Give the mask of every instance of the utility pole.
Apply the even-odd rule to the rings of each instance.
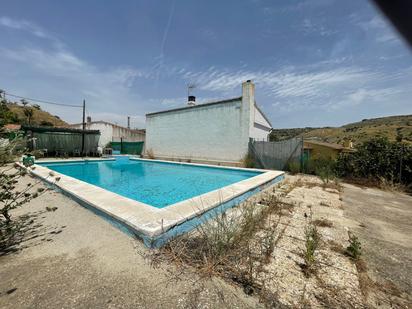
[[[85,100],[83,100],[83,113],[82,130],[83,130],[82,135],[82,148],[81,152],[82,156],[84,155],[85,139],[85,134],[84,132],[86,128],[85,117]]]

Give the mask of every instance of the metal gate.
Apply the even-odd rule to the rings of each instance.
[[[252,139],[249,142],[249,154],[253,157],[256,164],[259,168],[270,169],[283,170],[287,170],[290,163],[298,164],[301,168],[303,156],[303,138],[293,138],[288,140],[276,142],[261,141],[257,141]]]

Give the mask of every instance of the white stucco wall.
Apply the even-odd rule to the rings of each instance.
[[[134,142],[141,141],[145,141],[145,135],[138,131],[129,129],[112,124],[104,122],[93,122],[89,123],[86,123],[86,130],[99,130],[101,134],[98,145],[101,147],[105,147],[109,142],[114,141],[120,141],[120,138],[123,137],[123,141]],[[76,124],[70,127],[82,129],[82,124]]]
[[[172,158],[216,160],[229,161],[239,161],[247,151],[248,144],[248,140],[242,136],[242,126],[249,126],[242,118],[242,100],[220,104],[191,108],[173,112],[163,113],[152,115],[148,115],[146,119],[146,150],[151,149],[156,157],[165,157]]]
[[[271,125],[264,117],[259,110],[255,105],[254,110],[253,127],[250,134],[250,137],[255,139],[262,140],[267,140],[270,132]]]
[[[262,139],[267,137],[269,132],[255,127],[255,120],[266,126],[271,127],[255,107],[254,84],[250,81],[242,83],[242,97],[236,100],[230,100],[212,104],[199,105],[195,107],[174,110],[146,115],[146,138],[145,149],[153,151],[154,156],[158,158],[205,160],[239,162],[248,152],[249,137]]]

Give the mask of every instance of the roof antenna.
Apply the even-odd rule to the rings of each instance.
[[[192,83],[189,83],[187,86],[188,102],[188,106],[192,106],[196,105],[196,98],[193,94],[192,96],[192,91],[195,87],[196,89],[196,84]]]

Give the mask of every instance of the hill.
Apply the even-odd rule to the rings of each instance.
[[[305,138],[315,138],[323,141],[341,144],[345,140],[351,140],[355,145],[360,143],[373,137],[385,137],[392,141],[402,139],[403,142],[412,143],[412,115],[402,115],[398,116],[393,116],[369,119],[364,119],[361,121],[344,125],[340,127],[306,128],[284,129],[274,129],[271,135],[271,140],[282,140],[298,136],[302,136]]]
[[[69,125],[57,116],[53,115],[48,112],[43,110],[37,105],[29,106],[25,107],[16,103],[6,103],[2,108],[3,116],[7,114],[7,117],[2,117],[1,122],[3,124],[11,123],[24,124],[28,124],[28,118],[25,114],[24,110],[28,108],[32,110],[32,115],[30,118],[30,124],[33,125],[43,126],[64,127]],[[4,109],[8,111],[4,114]]]

